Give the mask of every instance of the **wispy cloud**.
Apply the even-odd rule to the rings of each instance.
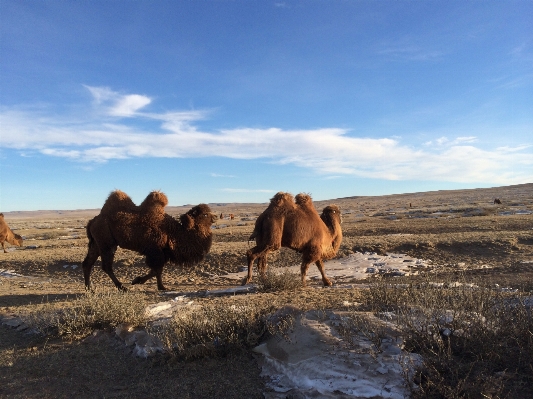
[[[233,188],[222,188],[224,189],[220,189],[220,191],[234,193],[271,193],[275,192],[275,190],[265,189],[251,189]]]
[[[0,147],[17,149],[26,154],[36,153],[88,163],[105,162],[114,159],[153,157],[179,158],[222,157],[237,159],[259,159],[280,164],[290,164],[312,170],[324,177],[348,175],[370,178],[398,180],[432,180],[462,182],[487,182],[509,184],[533,181],[533,161],[532,146],[527,143],[518,144],[514,147],[485,149],[475,146],[479,139],[473,136],[446,137],[440,136],[416,147],[402,143],[400,138],[353,137],[347,129],[333,128],[290,130],[275,128],[247,128],[201,131],[196,123],[206,117],[207,111],[179,111],[159,113],[149,113],[139,111],[152,101],[146,96],[117,93],[109,89],[86,86],[93,96],[97,117],[79,116],[76,120],[71,116],[58,118],[26,110],[0,109],[0,122],[3,131]],[[137,119],[154,121],[156,127],[151,130],[134,126]],[[123,117],[128,117],[128,125],[121,121]]]
[[[104,109],[110,116],[125,117],[133,116],[140,109],[151,103],[152,99],[144,95],[134,94],[123,95],[105,87],[96,87],[85,85],[86,88],[90,91],[93,96],[95,105],[98,106],[104,106]]]
[[[449,139],[449,138],[444,136],[425,142],[424,145],[427,146],[451,146],[463,144],[468,143],[473,143],[479,140],[474,136],[457,137],[453,139]]]

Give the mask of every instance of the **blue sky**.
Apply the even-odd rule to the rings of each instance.
[[[533,182],[533,1],[252,1],[54,1],[1,0],[0,9],[0,211],[100,208],[109,192],[118,187],[139,203],[150,190],[159,189],[167,193],[171,206],[203,202],[267,202],[276,191],[308,192],[316,201],[357,195],[376,195],[447,189],[487,187]]]

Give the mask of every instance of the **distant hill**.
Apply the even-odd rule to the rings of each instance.
[[[375,208],[392,207],[425,207],[437,204],[449,205],[466,204],[474,204],[479,206],[485,204],[492,204],[495,198],[499,198],[503,205],[512,205],[522,201],[533,205],[533,183],[524,184],[487,188],[452,190],[445,190],[373,196],[358,196],[346,197],[328,200],[315,201],[315,206],[319,209],[330,203],[335,203],[342,208],[352,207],[356,205],[360,207],[371,206]],[[6,219],[62,218],[81,219],[91,218],[97,215],[101,209],[64,210],[13,211],[4,213]],[[210,203],[209,205],[214,213],[230,213],[251,211],[260,213],[267,203]],[[166,206],[167,213],[174,215],[184,213],[195,205],[187,205],[178,206]]]

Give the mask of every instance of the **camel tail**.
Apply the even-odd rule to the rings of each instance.
[[[94,221],[94,219],[91,219],[87,224],[86,229],[86,233],[89,240],[88,246],[91,247],[94,243],[94,239],[91,233],[91,226]]]

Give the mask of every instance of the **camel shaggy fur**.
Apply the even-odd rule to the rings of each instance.
[[[13,232],[9,227],[5,221],[3,213],[0,213],[0,242],[2,246],[4,253],[7,253],[5,246],[5,241],[12,245],[22,246],[23,240],[21,236]]]
[[[256,246],[247,251],[248,269],[248,274],[242,284],[248,284],[252,279],[252,270],[254,261],[258,259],[258,270],[261,275],[265,274],[267,267],[267,256],[269,252],[277,250],[284,246],[302,253],[301,275],[302,283],[305,287],[306,281],[306,274],[311,263],[315,262],[322,276],[322,281],[325,286],[333,285],[327,277],[324,269],[323,260],[331,259],[335,256],[342,242],[341,217],[339,206],[333,205],[327,206],[319,217],[309,194],[298,194],[295,198],[289,193],[279,192],[272,198],[268,207],[257,219],[254,230],[249,240],[255,239]]]
[[[118,247],[135,251],[145,256],[150,271],[147,275],[136,277],[131,284],[143,284],[149,279],[156,276],[158,290],[165,290],[161,277],[164,264],[169,261],[179,265],[191,265],[201,261],[209,251],[212,243],[212,235],[211,226],[216,220],[208,205],[204,204],[197,205],[177,219],[165,213],[164,209],[168,202],[166,195],[158,191],[152,191],[139,206],[135,205],[129,196],[119,189],[110,194],[103,206],[99,215],[90,220],[86,228],[89,241],[88,252],[82,264],[86,288],[90,288],[90,276],[94,263],[101,256],[102,267],[118,289],[126,290],[114,274],[112,268],[115,252]]]

